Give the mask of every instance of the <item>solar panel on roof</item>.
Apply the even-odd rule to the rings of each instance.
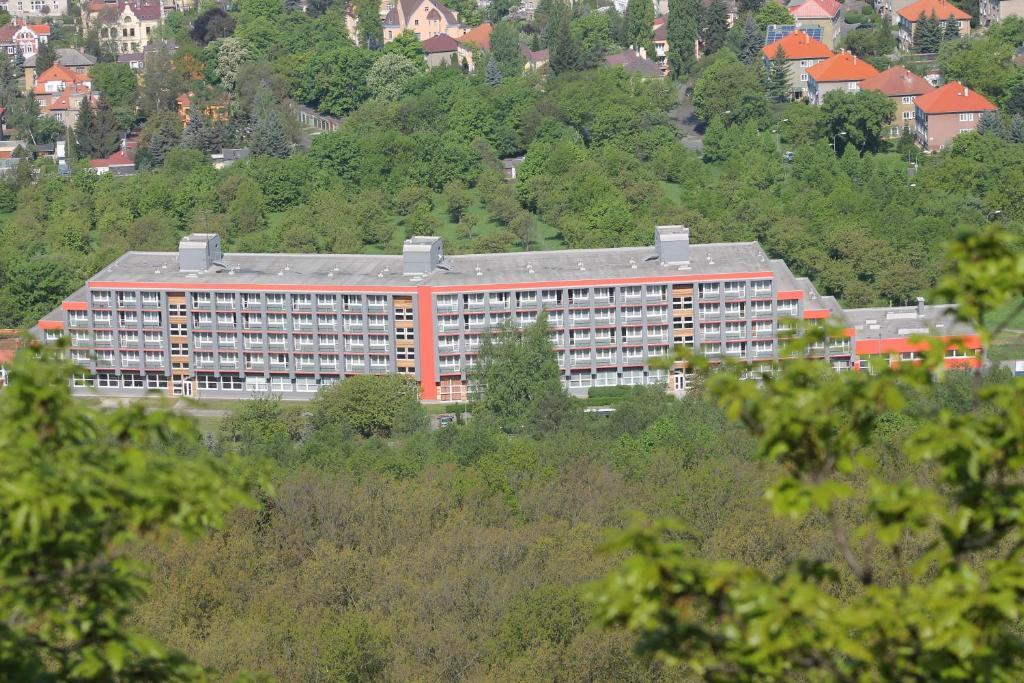
[[[783,25],[769,24],[767,27],[765,44],[768,45],[784,38],[799,29],[810,37],[816,40],[821,41],[823,33],[823,28],[814,26],[804,27],[799,27],[796,25]]]

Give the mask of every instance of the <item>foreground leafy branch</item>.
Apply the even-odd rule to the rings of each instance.
[[[73,369],[54,350],[35,348],[20,352],[12,367],[10,385],[0,392],[0,679],[33,681],[100,680],[192,680],[203,676],[201,668],[126,625],[133,604],[145,594],[145,568],[125,553],[127,543],[165,529],[191,534],[220,525],[231,510],[253,503],[246,491],[254,482],[238,480],[224,461],[166,455],[177,438],[195,440],[194,428],[188,419],[161,411],[146,411],[137,406],[104,411],[70,396],[69,383]]]
[[[604,623],[626,626],[639,636],[638,649],[673,665],[686,665],[709,681],[806,679],[836,681],[1021,680],[1024,644],[1018,628],[1024,588],[1021,535],[1024,491],[1024,379],[972,385],[974,410],[958,413],[944,408],[915,420],[900,455],[930,473],[926,480],[895,479],[880,472],[873,450],[881,423],[916,397],[932,395],[944,374],[944,344],[936,342],[919,363],[875,366],[871,372],[834,373],[823,363],[801,358],[786,361],[758,383],[741,380],[737,371],[710,374],[705,386],[732,418],[745,424],[758,438],[758,456],[782,465],[785,473],[766,493],[776,514],[798,519],[817,514],[831,521],[833,556],[799,558],[774,577],[734,562],[718,562],[695,557],[684,544],[668,540],[677,527],[661,521],[624,532],[612,545],[633,552],[620,569],[591,589]],[[952,267],[940,290],[959,304],[958,315],[976,326],[986,342],[994,335],[986,313],[1024,293],[1024,259],[1019,238],[988,230],[965,238],[952,247]],[[873,561],[882,555],[899,569],[882,577],[873,570]],[[795,347],[827,337],[829,330],[809,331]],[[848,529],[848,519],[858,519],[857,529]]]

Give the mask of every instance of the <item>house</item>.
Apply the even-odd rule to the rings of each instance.
[[[790,13],[801,27],[818,27],[822,29],[822,42],[831,49],[835,48],[840,32],[840,3],[835,0],[807,0],[800,4],[789,8]]]
[[[1024,17],[1024,0],[980,0],[979,7],[979,17],[981,25],[986,27],[1012,16]]]
[[[505,158],[501,160],[503,179],[509,182],[515,181],[517,177],[517,169],[522,163],[525,157],[523,156],[513,157]]]
[[[884,132],[883,137],[894,138],[899,137],[904,130],[914,130],[916,113],[915,102],[917,97],[934,90],[933,86],[925,79],[901,66],[895,66],[861,82],[859,86],[861,90],[877,90],[895,102],[896,110],[894,118]]]
[[[233,149],[225,148],[219,153],[215,153],[210,155],[213,167],[217,169],[223,169],[239,160],[251,157],[251,150],[248,148],[239,148]]]
[[[458,55],[459,59],[467,65],[469,71],[475,71],[474,55],[479,52],[490,52],[490,36],[494,27],[490,22],[485,22],[455,38],[459,44]]]
[[[7,159],[18,158],[24,154],[28,149],[28,143],[23,140],[2,140],[0,143],[0,159]]]
[[[55,64],[38,76],[31,92],[39,107],[40,115],[55,119],[68,127],[74,127],[82,101],[87,98],[94,104],[99,97],[93,91],[89,75],[76,72],[56,62]]]
[[[550,54],[548,49],[533,51],[526,45],[520,42],[519,50],[525,61],[525,70],[537,70],[543,67],[549,62]]]
[[[669,48],[667,34],[667,17],[662,16],[655,19],[653,27],[653,31],[654,61],[662,68],[663,72],[667,72],[669,68],[667,58]]]
[[[397,0],[382,18],[384,43],[389,43],[405,30],[412,31],[421,41],[440,34],[444,34],[456,38],[464,33],[466,28],[458,19],[457,13],[436,0]]]
[[[27,24],[22,20],[15,17],[10,23],[0,27],[0,48],[10,59],[18,52],[24,57],[33,56],[37,53],[41,45],[49,41],[51,33],[51,27],[47,24]]]
[[[427,64],[432,67],[458,65],[458,56],[459,44],[455,39],[448,35],[444,34],[439,34],[421,42],[421,46],[424,52]]]
[[[914,32],[917,24],[922,17],[934,17],[944,25],[951,20],[956,22],[960,36],[967,36],[970,32],[970,14],[957,7],[947,0],[918,0],[900,9],[897,13],[899,17],[899,39],[901,47],[905,50],[909,50],[913,45]]]
[[[55,53],[55,62],[77,74],[87,74],[90,67],[96,64],[97,58],[76,49],[68,48],[56,48]],[[30,91],[34,88],[36,81],[36,54],[24,58],[25,91]]]
[[[918,96],[915,101],[915,117],[917,141],[923,150],[929,152],[941,150],[958,134],[976,130],[982,112],[996,111],[997,107],[983,96],[958,82],[951,82],[923,95]]]
[[[854,92],[858,90],[860,82],[879,73],[871,64],[849,53],[842,52],[807,69],[808,81],[808,98],[812,104],[821,105],[826,94],[831,91],[840,90]]]
[[[762,50],[763,58],[768,69],[777,52],[781,47],[789,67],[789,78],[790,92],[793,99],[801,99],[807,96],[809,78],[807,70],[833,56],[833,52],[823,43],[811,37],[802,31],[796,30],[783,38],[765,46]]]
[[[68,0],[1,0],[0,5],[0,10],[6,11],[10,16],[25,20],[32,18],[47,17],[54,17],[68,14]]]
[[[109,173],[113,175],[133,175],[136,171],[133,156],[124,150],[119,150],[108,157],[103,159],[93,159],[89,161],[90,170],[98,175]]]
[[[142,73],[144,66],[144,62],[145,56],[143,52],[133,52],[117,55],[117,63],[126,64],[136,73]]]
[[[137,53],[144,50],[148,44],[153,31],[159,24],[163,15],[163,8],[159,3],[137,2],[129,2],[119,0],[115,2],[92,2],[87,5],[82,17],[87,31],[97,27],[100,40],[113,52],[117,54]]]
[[[208,119],[213,122],[223,122],[227,121],[229,116],[226,103],[211,103],[204,106],[202,114]],[[178,116],[183,126],[187,126],[191,118],[193,93],[186,93],[181,95],[176,99]]]
[[[647,58],[645,48],[640,48],[639,52],[629,49],[617,54],[609,55],[605,58],[606,65],[610,67],[620,66],[628,72],[646,78],[660,78],[664,76],[662,69],[657,63]]]

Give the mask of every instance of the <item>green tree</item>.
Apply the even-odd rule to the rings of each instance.
[[[99,157],[93,153],[92,137],[94,128],[94,113],[90,98],[83,98],[75,126],[75,141],[76,153],[79,158]]]
[[[925,16],[923,11],[914,25],[913,36],[913,51],[916,53],[934,53],[938,52],[943,35],[943,29],[933,10],[930,16]]]
[[[1007,131],[1004,125],[1002,118],[998,112],[989,111],[987,112],[982,112],[979,117],[978,124],[976,129],[979,134],[992,134],[1002,138],[1007,138]]]
[[[514,23],[507,21],[501,21],[495,24],[490,37],[491,57],[495,60],[499,73],[511,77],[523,72],[524,61],[519,49],[519,30]]]
[[[749,66],[753,64],[761,58],[761,51],[764,41],[762,34],[752,16],[748,15],[743,24],[739,55],[740,61]]]
[[[821,109],[823,124],[828,137],[843,135],[837,138],[838,155],[848,142],[861,152],[876,152],[882,144],[881,136],[883,128],[889,125],[895,115],[896,105],[892,100],[879,91],[865,91],[852,92],[833,91],[826,94]]]
[[[471,381],[479,385],[473,397],[473,412],[492,416],[501,428],[508,432],[520,432],[528,429],[532,422],[542,419],[542,412],[565,396],[557,359],[549,338],[546,318],[542,317],[536,323],[522,330],[506,325],[483,337],[476,365],[471,374]]]
[[[383,44],[383,29],[380,16],[380,0],[360,0],[356,4],[356,15],[358,31],[358,41],[361,46],[371,50],[379,50]]]
[[[1024,143],[1024,115],[1018,113],[1013,115],[1009,130],[1009,139],[1014,143],[1020,144]]]
[[[936,341],[918,364],[874,365],[872,372],[836,373],[816,360],[787,360],[759,385],[739,380],[739,373],[713,373],[705,385],[731,418],[740,421],[758,438],[757,455],[775,464],[778,477],[765,494],[775,514],[803,524],[816,515],[829,527],[827,551],[820,544],[767,572],[742,561],[698,558],[682,525],[665,523],[626,532],[615,546],[634,553],[593,592],[604,622],[625,625],[640,637],[638,647],[672,666],[685,665],[708,680],[1018,680],[1024,675],[1017,607],[1023,598],[1019,473],[1024,469],[1024,424],[1021,419],[1024,384],[1019,380],[989,384],[966,377],[959,385],[968,398],[960,408],[919,409],[909,421],[900,414],[908,402],[935,400],[944,371],[945,342]],[[1024,297],[1024,255],[1019,238],[987,229],[964,237],[951,251],[951,270],[940,291],[959,303],[958,316],[973,323],[986,341],[999,329],[990,318],[994,308]],[[897,469],[883,468],[872,453],[885,433],[894,428],[900,432],[884,459]],[[917,478],[905,468],[915,463],[930,473]],[[802,346],[825,337],[820,329],[806,336]]]
[[[422,427],[425,422],[425,416],[418,399],[418,386],[413,379],[396,375],[362,375],[348,378],[334,385],[321,389],[311,403],[311,423],[318,428],[349,430],[367,437],[374,436],[389,436],[393,433],[409,433]]]
[[[772,0],[768,0],[757,11],[755,15],[755,20],[762,35],[763,35],[769,24],[791,24],[793,20],[792,14],[782,5]]]
[[[397,53],[386,53],[378,57],[367,73],[367,89],[372,96],[385,100],[398,100],[408,86],[420,73],[420,65]]]
[[[560,74],[580,70],[582,66],[581,48],[571,30],[568,8],[563,4],[559,2],[553,6],[547,25],[545,33],[545,41],[549,50],[549,66],[555,74]]]
[[[950,19],[944,23],[944,30],[942,39],[943,41],[956,40],[960,37],[958,22],[954,19]]]
[[[239,39],[231,37],[221,39],[216,55],[216,65],[213,71],[220,83],[227,90],[233,90],[240,69],[250,58],[249,52]]]
[[[254,156],[268,156],[280,158],[286,158],[291,155],[292,146],[280,112],[274,101],[270,89],[264,84],[257,93],[253,113],[254,123],[249,138],[249,145]]]
[[[502,80],[502,75],[497,62],[493,55],[490,55],[487,61],[485,69],[485,81],[489,86],[494,87],[501,84]]]
[[[700,5],[699,0],[669,0],[669,12],[667,20],[666,32],[669,49],[667,57],[670,70],[673,77],[678,79],[688,72],[695,59],[695,47],[700,28]]]
[[[55,62],[56,58],[56,54],[52,45],[48,41],[40,44],[39,48],[36,54],[36,74],[40,75],[52,66]]]
[[[1004,101],[1003,108],[1010,116],[1019,114],[1024,115],[1024,80],[1021,80],[1010,88]]]
[[[653,40],[654,6],[651,0],[629,0],[626,11],[626,38],[628,46],[638,49],[643,48],[649,56],[654,54]]]
[[[448,182],[444,186],[444,194],[447,204],[447,209],[450,220],[456,223],[460,222],[471,202],[471,197],[464,183],[456,180]]]
[[[701,14],[702,20],[703,52],[707,55],[713,54],[724,46],[729,30],[727,10],[724,0],[712,0],[709,5],[705,5]]]
[[[90,68],[90,75],[94,88],[100,92],[113,110],[120,129],[127,130],[135,121],[135,109],[138,99],[139,85],[137,77],[127,64],[110,63],[99,63]]]
[[[70,397],[69,383],[76,370],[50,351],[31,349],[18,354],[13,365],[9,385],[0,395],[0,477],[4,483],[0,504],[0,610],[6,616],[0,632],[0,672],[9,680],[182,680],[201,676],[201,669],[129,625],[133,608],[148,586],[144,565],[126,553],[128,546],[153,533],[172,531],[193,534],[223,524],[226,515],[239,506],[251,504],[242,481],[229,473],[228,463],[201,457],[177,457],[167,454],[174,439],[196,439],[194,428],[187,419],[140,406],[106,409]]]
[[[721,50],[718,58],[702,75],[695,85],[693,92],[693,101],[695,113],[705,122],[718,116],[726,125],[764,118],[767,114],[768,105],[763,84],[754,70],[740,62],[734,54],[727,50]]]
[[[404,56],[414,63],[418,64],[423,63],[424,53],[419,39],[413,31],[407,29],[398,34],[395,38],[384,46],[384,51],[388,53],[394,53]]]
[[[163,45],[145,54],[144,69],[147,76],[142,82],[139,94],[139,104],[144,113],[150,117],[162,113],[175,111],[177,107],[177,97],[185,91],[185,80],[174,62],[173,53]]]
[[[366,81],[367,75],[374,61],[374,54],[348,45],[329,51],[318,51],[313,54],[295,88],[297,97],[322,112],[336,116],[347,114],[369,97]]]
[[[777,47],[770,65],[767,87],[768,97],[775,102],[783,102],[789,99],[790,85],[790,66],[782,46]]]
[[[230,36],[235,30],[235,21],[223,8],[215,7],[205,11],[194,20],[189,34],[193,41],[203,47],[216,40]]]

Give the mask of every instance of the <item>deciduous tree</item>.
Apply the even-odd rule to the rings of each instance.
[[[666,28],[666,36],[669,47],[667,57],[670,71],[674,78],[680,78],[688,71],[695,59],[695,47],[700,27],[700,5],[699,0],[669,0],[669,11]]]

